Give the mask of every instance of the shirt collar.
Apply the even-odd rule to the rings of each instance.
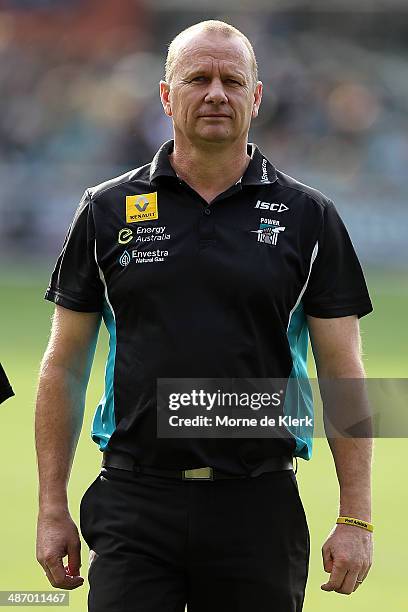
[[[258,185],[271,184],[277,180],[276,170],[272,163],[269,161],[254,143],[247,143],[247,151],[251,159],[242,177],[238,182],[244,185]],[[174,145],[174,139],[165,142],[156,153],[150,165],[150,183],[159,177],[164,176],[169,176],[178,178],[171,164],[168,156],[172,152]]]

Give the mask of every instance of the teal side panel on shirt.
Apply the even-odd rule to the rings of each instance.
[[[114,408],[114,373],[116,353],[116,323],[111,309],[108,303],[104,299],[103,312],[103,318],[109,333],[109,351],[105,371],[105,388],[104,393],[96,409],[92,424],[91,437],[94,442],[98,443],[101,451],[105,449],[116,426]]]
[[[294,418],[299,418],[311,417],[313,421],[314,412],[313,407],[313,398],[311,386],[308,379],[307,366],[308,338],[308,330],[306,317],[301,301],[292,314],[287,333],[289,343],[292,356],[293,366],[288,382],[283,410],[284,416],[288,415]],[[297,426],[291,425],[286,427],[294,437],[296,441],[295,455],[308,460],[311,458],[313,441],[313,429],[302,424]]]

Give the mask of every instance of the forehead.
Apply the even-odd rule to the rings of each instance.
[[[190,70],[203,65],[216,63],[222,65],[239,69],[246,72],[251,69],[251,63],[249,51],[241,38],[237,36],[228,37],[220,34],[208,33],[203,32],[193,35],[180,42],[180,46],[177,49],[175,58],[176,70]]]

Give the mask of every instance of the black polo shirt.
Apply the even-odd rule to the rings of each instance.
[[[247,144],[251,159],[242,179],[208,203],[176,175],[167,157],[174,144],[169,140],[160,148],[151,163],[85,191],[68,232],[45,298],[72,310],[101,313],[111,336],[106,368],[105,391],[95,413],[91,436],[101,449],[130,452],[140,464],[178,469],[208,466],[244,474],[260,466],[268,457],[288,452],[309,459],[313,441],[298,428],[290,430],[286,439],[161,439],[156,434],[156,379],[161,378],[275,378],[306,377],[308,334],[306,315],[325,318],[368,314],[372,309],[362,270],[346,230],[332,202],[321,193],[278,171],[254,144]],[[298,408],[306,415],[313,411],[310,397]]]

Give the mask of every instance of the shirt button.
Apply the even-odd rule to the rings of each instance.
[[[205,208],[204,211],[204,212],[206,215],[210,215],[211,214],[211,210],[209,208]]]

